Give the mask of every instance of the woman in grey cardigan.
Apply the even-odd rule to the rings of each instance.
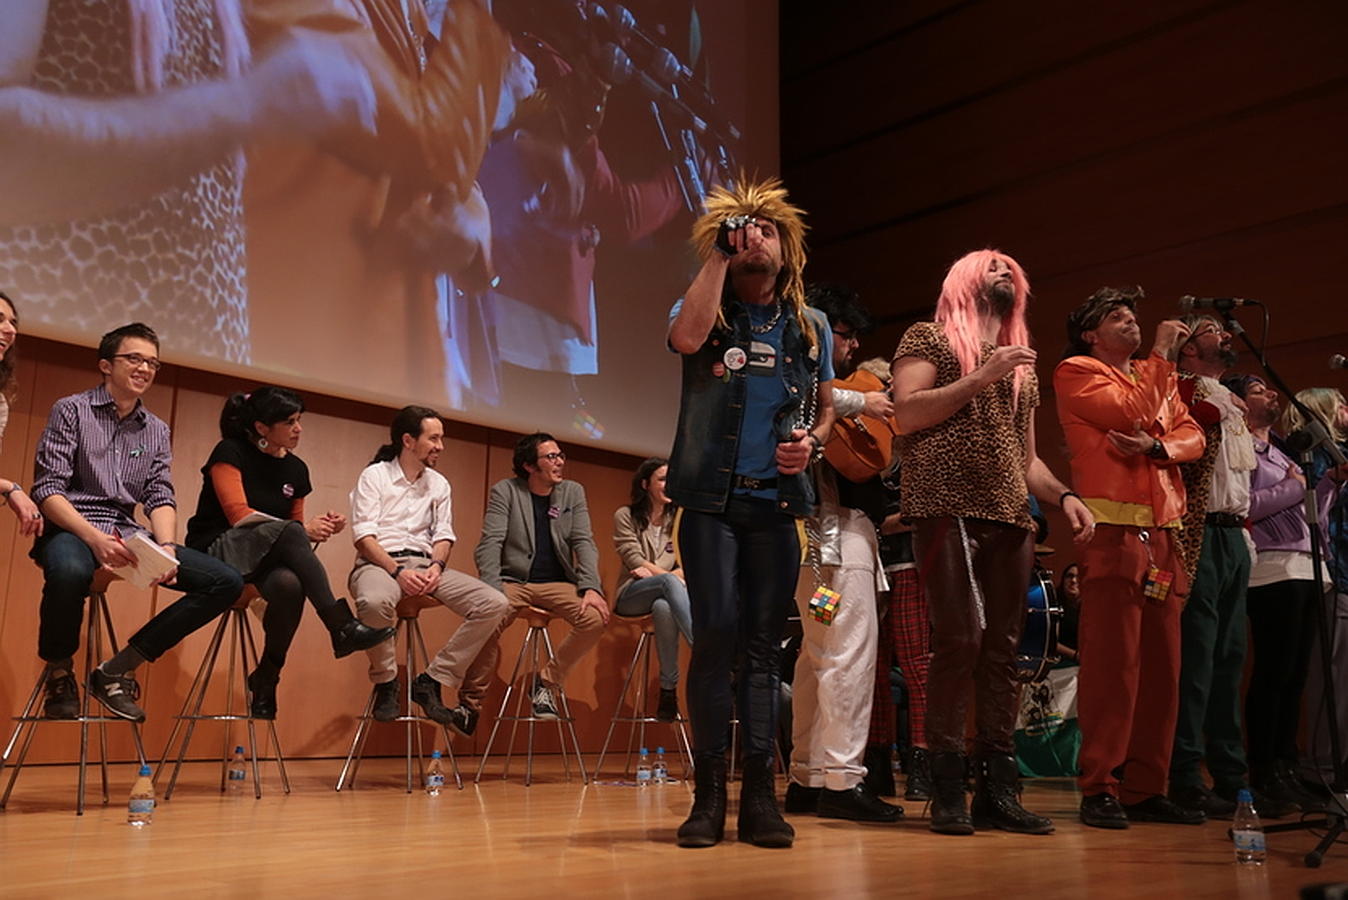
[[[687,590],[675,556],[673,540],[674,509],[665,492],[667,459],[653,457],[644,461],[634,474],[631,490],[631,503],[617,509],[614,518],[614,542],[623,565],[623,574],[618,583],[615,613],[625,617],[652,616],[659,664],[660,697],[656,715],[660,721],[672,721],[677,717],[678,637],[681,632],[688,644],[692,643],[690,608]]]

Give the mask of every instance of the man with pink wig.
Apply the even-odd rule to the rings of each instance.
[[[895,415],[902,433],[901,493],[903,518],[915,524],[914,550],[933,629],[926,727],[933,783],[930,830],[941,834],[972,834],[976,826],[1038,835],[1053,832],[1052,821],[1023,809],[1018,800],[1018,767],[1014,757],[1014,727],[1018,706],[1016,652],[1024,622],[1035,532],[1027,501],[1028,494],[1061,506],[1079,543],[1091,539],[1095,521],[1081,500],[1049,471],[1036,452],[1032,415],[1040,396],[1025,318],[1030,286],[1021,265],[1004,253],[988,249],[969,253],[951,265],[943,284],[934,322],[915,323],[901,339],[892,367]],[[976,707],[976,789],[971,810],[964,801],[965,723],[971,683]]]

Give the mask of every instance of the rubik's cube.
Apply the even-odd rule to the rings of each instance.
[[[1146,580],[1143,586],[1144,598],[1156,604],[1163,604],[1169,594],[1174,578],[1174,572],[1153,566],[1148,569]]]
[[[821,586],[813,594],[809,603],[809,610],[812,617],[817,621],[827,626],[833,623],[841,598],[839,592],[826,587]]]

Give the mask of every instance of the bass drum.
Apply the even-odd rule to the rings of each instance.
[[[1060,661],[1057,651],[1062,608],[1057,605],[1056,593],[1049,571],[1036,566],[1032,572],[1027,597],[1027,613],[1017,654],[1017,678],[1024,683],[1033,683],[1042,681],[1053,666]]]

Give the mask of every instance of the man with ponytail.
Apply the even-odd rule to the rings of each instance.
[[[987,249],[968,253],[953,264],[945,277],[934,320],[910,326],[899,344],[892,367],[895,414],[902,436],[901,496],[903,518],[915,524],[914,551],[933,630],[926,725],[932,777],[931,831],[947,834],[972,834],[976,826],[1038,835],[1053,832],[1052,821],[1023,809],[1018,800],[1018,766],[1013,755],[1018,699],[1016,655],[1025,616],[1035,531],[1026,495],[1061,506],[1079,543],[1089,539],[1095,523],[1082,501],[1051,473],[1037,455],[1032,417],[1040,397],[1026,320],[1030,284],[1021,266],[1003,252]],[[976,708],[975,767],[977,784],[971,810],[965,806],[966,711],[972,689]]]
[[[456,537],[452,527],[451,485],[435,468],[443,448],[444,422],[433,409],[408,405],[397,413],[390,427],[390,442],[379,448],[351,493],[353,536],[358,555],[349,583],[362,621],[373,627],[394,625],[397,603],[405,597],[429,594],[465,620],[411,685],[411,695],[428,717],[468,737],[474,732],[480,709],[461,695],[458,705],[446,708],[441,697],[441,686],[456,690],[461,686],[470,665],[493,635],[510,607],[504,594],[477,579],[447,566]],[[369,674],[377,692],[373,714],[378,721],[390,721],[399,715],[397,665],[393,641],[371,648]]]
[[[825,315],[806,307],[802,275],[805,256],[803,217],[776,179],[752,183],[742,178],[735,188],[715,188],[705,200],[706,213],[694,224],[693,243],[703,263],[686,294],[671,310],[667,343],[682,356],[682,400],[667,481],[668,496],[680,507],[675,526],[676,542],[689,591],[694,639],[685,693],[694,735],[696,787],[692,811],[677,833],[681,847],[711,847],[723,838],[726,805],[726,746],[733,706],[743,729],[744,755],[737,838],[760,846],[787,847],[795,832],[782,818],[775,793],[774,758],[779,680],[778,646],[795,590],[804,545],[803,520],[814,508],[815,493],[805,468],[829,435],[833,418],[831,333]],[[737,701],[732,705],[732,669],[738,654]]]

